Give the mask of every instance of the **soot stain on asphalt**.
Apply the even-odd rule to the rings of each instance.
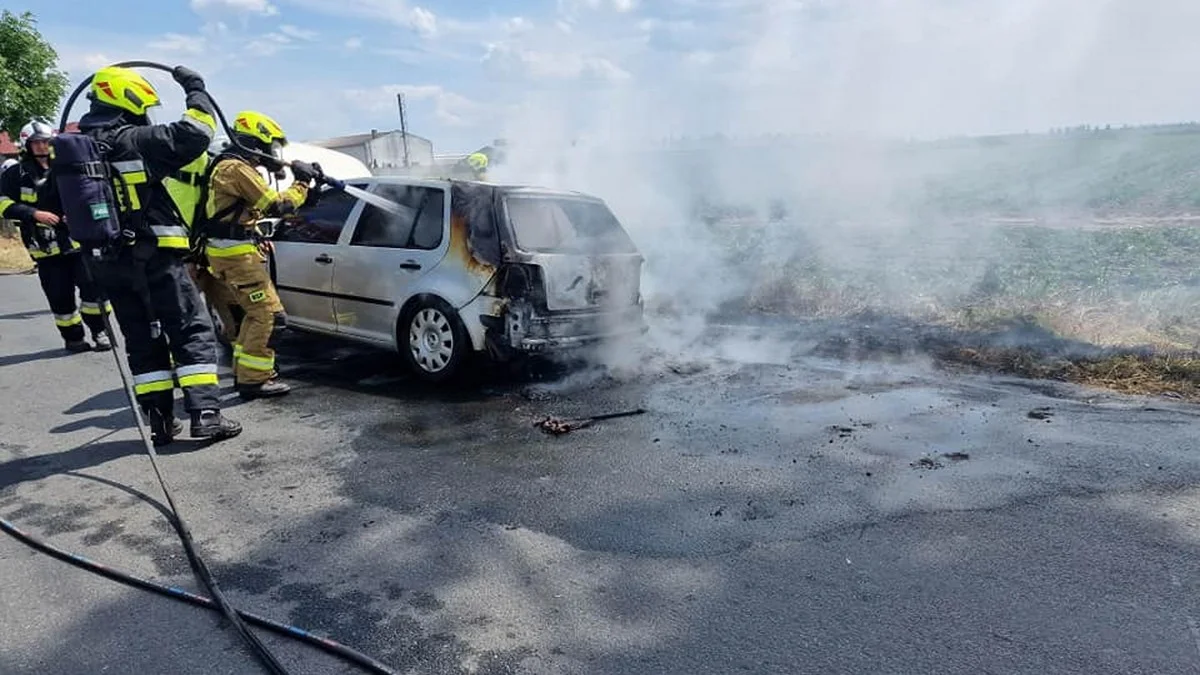
[[[45,504],[34,502],[29,502],[19,496],[15,495],[5,500],[6,501],[1,505],[6,507],[13,504],[21,504],[18,508],[6,516],[6,519],[16,521],[22,520],[41,513],[45,511],[47,507]]]
[[[123,519],[116,521],[110,521],[90,532],[82,538],[83,543],[88,546],[96,546],[107,542],[113,539],[123,532],[123,526],[125,521]]]
[[[413,608],[425,612],[433,612],[442,610],[445,606],[435,595],[430,592],[407,588],[392,582],[384,582],[382,588],[388,600],[393,601],[405,600]]]
[[[51,536],[81,531],[92,526],[85,520],[95,510],[91,507],[82,505],[67,505],[63,506],[49,505],[41,505],[45,507],[37,511],[37,515],[27,519],[28,524],[40,529],[42,535]]]
[[[160,537],[131,533],[124,533],[115,539],[124,546],[150,559],[154,565],[158,574],[164,576],[183,575],[189,573],[190,567],[180,547],[174,542],[166,543]]]
[[[289,622],[373,654],[397,670],[454,674],[490,674],[517,673],[520,661],[534,652],[527,648],[504,651],[474,652],[464,641],[448,633],[428,633],[415,618],[398,609],[381,610],[372,607],[374,598],[369,594],[357,590],[333,595],[317,584],[299,582],[282,585],[274,593],[279,600],[296,604],[289,614]],[[405,589],[394,587],[386,591],[389,600],[396,601],[395,595],[405,596]],[[464,665],[472,656],[479,666],[470,670]],[[416,598],[423,598],[429,594],[417,594]]]
[[[245,563],[232,563],[218,566],[215,575],[219,579],[222,587],[243,591],[255,595],[261,595],[281,585],[283,577],[282,571],[274,567],[265,565]]]

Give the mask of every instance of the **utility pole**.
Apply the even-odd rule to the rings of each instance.
[[[403,160],[405,169],[410,167],[409,150],[409,144],[407,134],[406,114],[405,109],[403,93],[398,92],[397,97],[402,135],[403,149]]]

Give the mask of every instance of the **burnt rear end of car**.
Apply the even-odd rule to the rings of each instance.
[[[615,217],[601,200],[571,193],[467,184],[456,187],[452,211],[463,221],[472,268],[495,266],[495,273],[483,294],[493,300],[479,316],[490,352],[542,352],[586,346],[611,339],[639,335],[645,331],[640,293],[642,258]]]

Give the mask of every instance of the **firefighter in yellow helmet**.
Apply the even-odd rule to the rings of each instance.
[[[259,172],[258,166],[275,173],[283,169],[282,149],[287,143],[286,135],[273,119],[257,111],[242,111],[235,116],[231,144],[212,162],[201,232],[208,264],[216,278],[231,287],[244,314],[234,347],[234,365],[237,391],[245,399],[285,395],[291,387],[278,380],[275,362],[275,347],[280,333],[287,325],[284,308],[271,281],[260,246],[262,239],[256,225],[261,218],[284,216],[306,202],[310,185],[316,176],[312,168],[299,162],[290,164],[295,180],[282,194],[273,189]]]
[[[476,152],[469,155],[466,159],[466,161],[473,175],[475,180],[483,181],[487,181],[487,171],[489,164],[489,159],[488,155],[482,152]]]
[[[240,319],[240,309],[233,290],[214,276],[209,266],[195,223],[198,218],[203,218],[201,199],[208,168],[216,155],[209,149],[187,165],[163,178],[163,184],[183,220],[188,232],[190,249],[185,258],[188,273],[205,300],[210,313],[215,314],[220,321],[218,337],[231,350],[236,340]]]
[[[121,236],[100,244],[84,243],[88,266],[111,303],[123,334],[136,397],[148,416],[155,444],[169,443],[183,428],[174,416],[174,387],[182,389],[185,409],[190,413],[192,438],[224,439],[241,433],[242,425],[221,415],[216,342],[212,323],[183,264],[189,247],[187,231],[164,184],[164,178],[187,167],[206,152],[216,131],[215,109],[206,92],[204,79],[192,69],[177,65],[172,74],[185,93],[185,111],[180,119],[166,124],[152,124],[147,112],[162,103],[156,89],[135,70],[110,65],[94,73],[89,93],[91,108],[79,121],[79,130],[106,150],[105,159],[116,199]],[[68,133],[57,138],[66,147],[76,146]],[[59,193],[62,201],[82,199],[81,195]]]

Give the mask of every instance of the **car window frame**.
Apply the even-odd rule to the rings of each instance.
[[[449,197],[448,192],[444,187],[417,183],[380,183],[374,184],[371,193],[395,201],[396,200],[382,193],[389,188],[398,189],[436,191],[441,193],[442,204],[436,217],[439,225],[437,243],[428,247],[415,245],[415,235],[419,224],[426,213],[430,198],[428,194],[421,199],[420,206],[415,209],[415,213],[408,229],[404,243],[366,243],[356,240],[360,233],[364,219],[370,208],[381,213],[388,210],[360,198],[364,204],[355,221],[354,228],[349,237],[347,245],[359,248],[419,251],[435,251],[445,243],[446,235],[446,205]],[[401,204],[405,208],[414,208],[406,204]]]
[[[303,244],[327,246],[337,245],[341,240],[351,222],[355,218],[361,199],[342,191],[332,193],[340,196],[344,195],[350,199],[349,207],[342,219],[342,223],[335,236],[331,241],[322,240],[278,238],[279,234],[287,234],[292,228],[289,221],[301,217],[305,209],[314,209],[319,207],[320,203],[308,207],[302,206],[293,214],[281,220],[279,224],[285,226],[282,228],[276,227],[272,236],[273,240],[289,244]],[[366,189],[369,184],[362,182],[353,182],[346,184],[359,189]],[[327,195],[322,195],[321,200],[327,199]]]

